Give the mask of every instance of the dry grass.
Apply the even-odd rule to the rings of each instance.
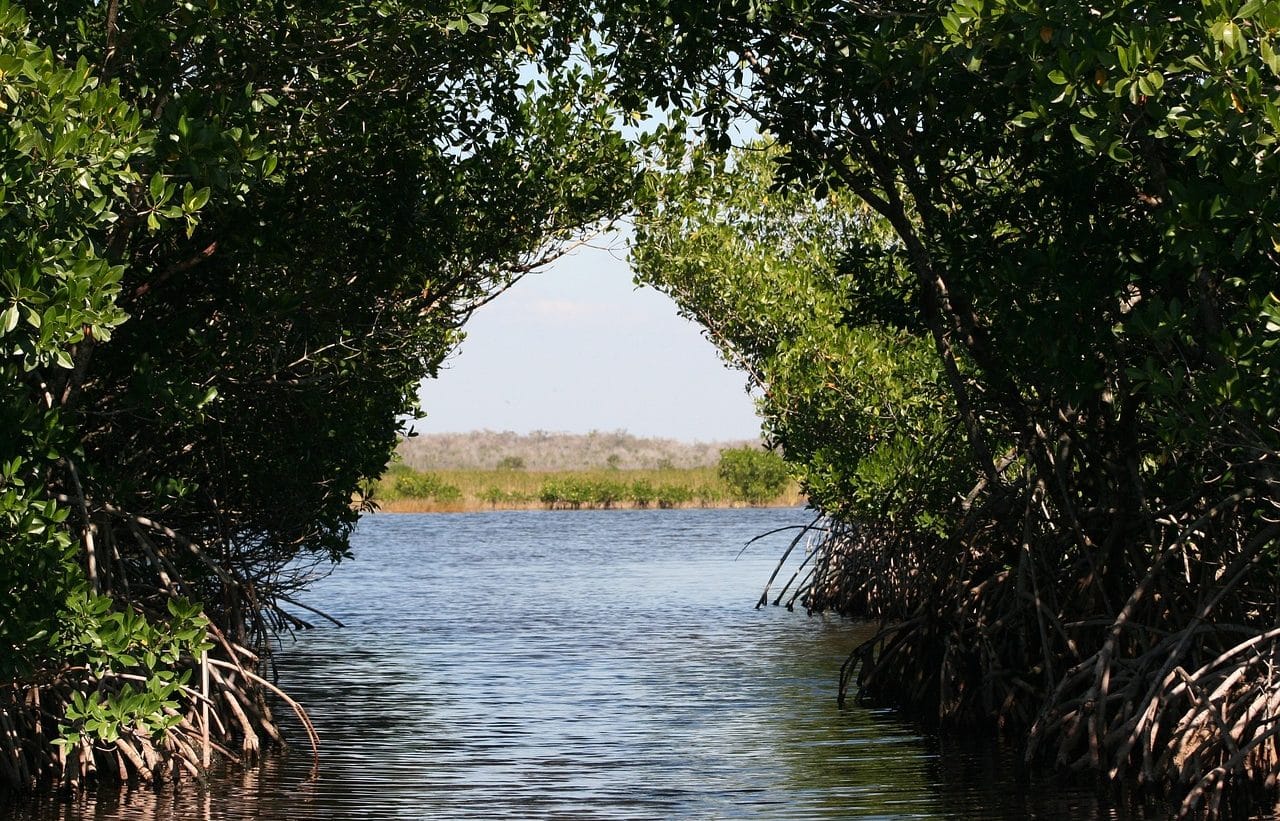
[[[489,470],[498,468],[503,459],[518,459],[528,471],[578,471],[603,469],[610,465],[623,470],[708,467],[717,465],[722,449],[761,446],[758,440],[689,443],[671,439],[634,436],[623,431],[595,431],[585,434],[556,433],[541,431],[525,434],[484,430],[465,433],[422,434],[402,441],[397,450],[404,463],[420,471],[467,469]]]

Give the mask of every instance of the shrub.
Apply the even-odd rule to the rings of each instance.
[[[448,503],[460,501],[462,496],[460,488],[445,482],[435,475],[423,473],[410,472],[395,475],[391,484],[391,498],[402,498],[431,499],[438,502]]]
[[[539,500],[551,508],[561,505],[573,509],[579,509],[593,498],[593,490],[589,482],[574,478],[568,478],[563,480],[546,482],[539,495]]]
[[[588,500],[591,504],[606,508],[610,508],[616,503],[626,498],[628,487],[623,483],[611,480],[599,480],[588,484]]]
[[[688,487],[677,485],[660,485],[656,492],[658,508],[669,509],[687,503],[693,499],[693,493]]]
[[[762,504],[780,495],[785,488],[788,480],[788,472],[784,460],[775,453],[747,448],[722,450],[718,471],[719,475],[727,484],[736,498],[754,505]]]
[[[722,486],[704,484],[696,488],[693,494],[701,506],[705,507],[715,505],[724,501],[728,498],[728,495]]]
[[[630,491],[630,495],[634,503],[638,507],[643,508],[647,507],[654,501],[655,495],[655,489],[650,481],[642,479],[632,483]]]
[[[539,492],[539,500],[549,508],[554,508],[556,504],[562,500],[562,494],[559,482],[551,481],[543,484]]]
[[[510,494],[495,486],[489,486],[479,494],[479,500],[496,508],[498,504],[510,501]]]

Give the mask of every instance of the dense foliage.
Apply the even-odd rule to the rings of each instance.
[[[52,394],[58,386],[29,376],[46,372],[54,376],[71,365],[68,349],[90,335],[106,339],[125,316],[116,304],[122,270],[104,257],[93,235],[107,228],[125,190],[140,180],[131,163],[152,138],[114,87],[101,87],[84,64],[65,66],[27,40],[20,11],[0,5],[0,102],[4,119],[0,131],[0,272],[3,279],[3,300],[0,304],[0,392],[0,527],[0,678],[31,671],[39,655],[49,650],[57,624],[53,617],[74,585],[72,538],[65,527],[70,510],[50,498],[41,480],[55,465],[66,445],[59,411]],[[46,230],[50,223],[65,226],[59,233]]]
[[[268,629],[301,622],[278,608],[299,581],[284,569],[341,559],[354,518],[351,495],[386,464],[418,379],[436,369],[470,310],[560,248],[581,227],[617,214],[632,190],[631,155],[617,128],[653,104],[688,113],[705,141],[660,170],[637,238],[641,277],[667,289],[764,388],[769,427],[833,521],[805,592],[807,606],[884,617],[887,627],[854,657],[862,689],[948,724],[996,723],[1029,740],[1027,754],[1179,792],[1188,811],[1275,786],[1280,518],[1280,300],[1276,297],[1280,2],[1261,0],[1084,5],[1056,0],[601,2],[557,5],[550,17],[534,2],[462,4],[56,0],[20,11],[0,1],[0,574],[0,704],[3,781],[84,777],[96,768],[147,775],[200,761],[191,745],[211,730],[188,677],[203,653],[224,726],[250,753],[272,725],[253,651]],[[746,117],[780,146],[721,160],[737,119]]]
[[[945,436],[916,439],[879,485],[907,491],[883,496],[886,516],[865,519],[866,505],[824,500],[838,516],[808,593],[808,605],[883,616],[888,627],[855,658],[862,689],[947,723],[997,723],[1029,738],[1028,754],[1178,792],[1187,810],[1224,808],[1223,799],[1274,786],[1277,756],[1275,661],[1280,428],[1276,209],[1280,3],[1120,3],[1101,8],[1050,0],[766,4],[728,1],[708,5],[604,3],[619,70],[653,99],[698,108],[709,146],[723,148],[735,117],[750,117],[785,148],[777,163],[780,192],[804,187],[819,204],[773,214],[762,197],[745,218],[678,180],[653,237],[675,231],[676,263],[664,268],[661,241],[649,248],[653,281],[692,281],[678,266],[697,255],[706,266],[716,253],[697,246],[718,219],[740,227],[764,220],[785,243],[810,244],[803,215],[849,198],[873,210],[889,235],[852,238],[837,225],[817,241],[831,261],[798,266],[810,272],[836,271],[810,303],[856,301],[868,287],[874,300],[848,311],[841,328],[899,329],[932,345],[938,380],[911,383],[929,364],[895,352],[886,375],[935,420],[954,418],[961,451]],[[787,449],[820,477],[830,464],[856,494],[876,455],[913,422],[876,416],[867,367],[853,383],[815,380],[766,400],[783,436],[795,418],[877,420],[872,448],[836,424],[814,434],[827,447]],[[734,254],[685,300],[690,310],[725,322],[774,313],[807,324],[807,314],[786,291],[739,289],[739,278],[767,276],[776,257],[751,247],[745,276]],[[806,352],[844,360],[851,352],[835,335]],[[906,320],[885,322],[888,296],[904,295]],[[789,332],[773,329],[765,361],[787,348]],[[762,373],[784,385],[820,366]],[[736,241],[712,236],[711,248],[737,250]],[[782,279],[800,284],[813,273],[788,273]]]
[[[653,176],[648,206],[638,219],[633,261],[638,280],[671,294],[682,311],[705,327],[727,360],[745,370],[764,396],[761,405],[766,433],[799,470],[811,502],[823,510],[865,520],[900,519],[926,527],[951,507],[965,454],[933,344],[910,310],[915,293],[886,223],[854,198],[834,194],[817,203],[806,190],[775,186],[774,168],[782,153],[766,143],[756,143],[724,160],[700,150],[683,170]]]
[[[19,9],[0,2],[0,289],[4,435],[0,445],[0,707],[19,732],[6,734],[4,783],[58,776],[73,782],[99,769],[151,776],[194,761],[191,746],[202,730],[186,676],[201,653],[212,646],[212,686],[227,692],[220,724],[250,752],[273,727],[252,663],[267,631],[299,621],[277,607],[300,581],[292,569],[342,558],[356,517],[352,494],[386,464],[421,377],[433,374],[472,309],[623,206],[632,183],[631,158],[595,79],[550,31],[536,4],[287,3],[250,0],[198,3],[62,0]],[[50,756],[47,740],[61,736],[68,755]],[[156,644],[155,629],[179,643]]]
[[[723,450],[717,470],[719,476],[729,487],[736,498],[754,505],[761,505],[780,495],[790,480],[785,461],[777,453],[750,448]]]

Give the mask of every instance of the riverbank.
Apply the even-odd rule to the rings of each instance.
[[[467,513],[497,511],[590,510],[614,510],[689,509],[762,509],[800,507],[806,504],[805,497],[801,494],[796,502],[774,501],[757,505],[741,502],[724,501],[713,503],[691,502],[663,505],[640,505],[633,502],[622,502],[610,504],[606,507],[601,505],[583,504],[576,507],[565,505],[550,506],[540,502],[515,502],[479,503],[472,501],[445,503],[430,499],[410,498],[377,502],[377,512],[393,514],[434,513]]]
[[[647,509],[771,507],[791,507],[805,504],[806,498],[795,483],[787,480],[776,493],[749,498],[725,481],[714,467],[631,470],[600,469],[569,471],[542,471],[461,469],[418,472],[397,464],[372,489],[371,498],[381,511],[399,513],[422,512],[471,512],[489,510],[582,509]]]

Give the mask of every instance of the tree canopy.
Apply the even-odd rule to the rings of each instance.
[[[561,40],[535,2],[426,8],[410,3],[68,2],[0,7],[0,194],[1,326],[5,436],[0,445],[0,642],[6,689],[0,705],[20,732],[9,782],[52,776],[74,782],[100,768],[157,777],[164,768],[192,764],[195,701],[183,687],[203,650],[214,656],[214,686],[228,693],[222,725],[250,751],[273,728],[253,661],[271,630],[304,623],[280,608],[312,566],[342,559],[357,515],[354,491],[383,471],[405,417],[416,412],[416,384],[437,369],[471,310],[624,208],[634,181],[633,158],[597,76]],[[44,711],[29,707],[33,681],[44,697]],[[160,653],[154,630],[177,642]],[[68,756],[48,754],[59,737]]]
[[[699,150],[682,170],[653,176],[637,221],[633,260],[638,280],[666,291],[686,315],[703,325],[728,361],[744,369],[762,392],[760,407],[766,433],[801,472],[810,502],[828,512],[866,520],[898,519],[927,528],[952,502],[966,457],[953,403],[948,397],[938,356],[913,308],[915,290],[888,224],[854,197],[836,192],[817,202],[806,189],[778,183],[774,170],[785,153],[770,143],[760,141],[721,159]]]
[[[839,519],[807,593],[808,605],[898,618],[862,650],[854,667],[863,688],[946,723],[998,723],[1031,734],[1028,754],[1177,790],[1189,811],[1263,785],[1276,762],[1276,731],[1256,722],[1275,693],[1258,666],[1272,654],[1280,491],[1274,467],[1279,437],[1276,198],[1280,5],[1260,2],[1085,5],[1038,0],[868,3],[605,4],[616,69],[640,95],[694,112],[709,149],[722,152],[741,117],[778,141],[773,191],[807,190],[812,202],[777,212],[748,173],[729,178],[727,197],[707,185],[665,184],[655,226],[636,253],[645,277],[674,289],[714,333],[744,317],[785,316],[799,337],[774,322],[764,346],[768,360],[805,337],[811,316],[864,290],[905,297],[910,338],[931,344],[939,381],[912,384],[910,357],[893,350],[889,381],[920,400],[956,421],[963,455],[953,462],[941,440],[911,439],[914,456],[889,463],[879,494],[889,516],[871,517],[842,489],[823,504]],[[829,420],[867,418],[875,390],[816,379],[803,395],[788,392],[791,374],[776,368],[762,373],[779,437],[822,396]],[[868,446],[825,419],[815,436],[826,448],[788,450],[813,475],[867,476],[903,422],[889,420]],[[863,304],[826,326],[842,328],[809,348],[799,373],[821,373],[820,352],[848,363],[842,336],[871,323],[885,346],[883,304]],[[806,217],[847,199],[874,212],[887,236],[807,233]],[[769,276],[798,288],[817,275],[826,282],[807,305],[779,287],[739,290],[738,282]],[[795,257],[796,270],[782,271],[777,237],[829,252]],[[876,358],[866,355],[853,370],[870,373]],[[936,517],[892,516],[916,510],[940,511]]]
[[[189,765],[198,722],[187,678],[206,650],[246,752],[272,727],[253,648],[268,630],[302,623],[283,609],[306,566],[346,555],[354,491],[383,468],[420,377],[434,373],[473,308],[552,255],[583,228],[623,213],[636,189],[635,158],[659,143],[667,150],[639,201],[639,276],[667,290],[763,388],[769,429],[831,520],[799,602],[887,620],[849,666],[864,691],[953,726],[994,722],[1028,741],[1027,755],[1176,791],[1189,812],[1267,786],[1280,756],[1273,676],[1280,513],[1280,299],[1276,298],[1280,4],[1261,0],[1084,5],[1056,0],[600,2],[420,5],[240,0],[194,3],[57,0],[22,11],[0,0],[0,366],[7,437],[0,446],[0,663],[9,679],[0,707],[20,731],[8,781]],[[729,155],[736,124],[745,119],[771,142]],[[623,134],[656,106],[670,124]]]

